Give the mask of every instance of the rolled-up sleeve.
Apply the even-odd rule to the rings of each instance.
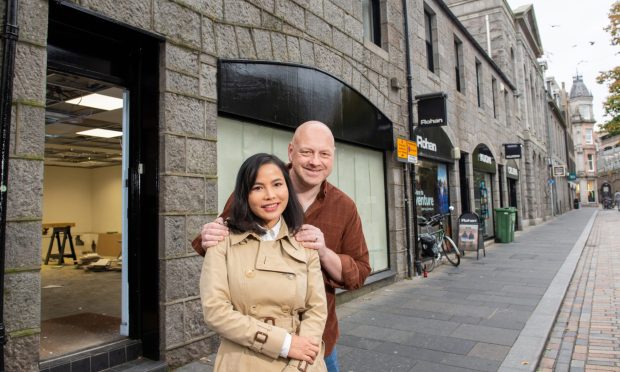
[[[278,358],[287,333],[285,329],[262,322],[252,317],[236,311],[232,305],[228,283],[228,272],[226,260],[226,253],[229,239],[225,239],[216,246],[207,250],[203,263],[200,281],[200,293],[205,322],[208,326],[222,337],[275,359]]]
[[[349,290],[359,289],[364,283],[371,271],[368,251],[362,227],[361,219],[355,208],[352,213],[345,228],[340,245],[340,252],[336,254],[340,257],[342,268],[342,282],[338,282],[328,277],[327,284],[335,288],[343,288]]]

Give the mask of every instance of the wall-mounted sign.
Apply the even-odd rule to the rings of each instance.
[[[487,146],[483,144],[477,146],[472,155],[473,170],[488,173],[496,173],[496,163],[494,158],[491,152]]]
[[[396,138],[396,149],[397,161],[416,164],[417,163],[418,149],[416,142],[408,140],[401,138]]]
[[[505,158],[508,159],[518,159],[522,157],[522,145],[518,143],[514,144],[504,144],[505,154]]]
[[[509,160],[506,164],[506,177],[508,178],[515,179],[519,180],[519,170],[515,161],[513,160]]]
[[[574,181],[578,178],[577,177],[575,172],[570,172],[568,175],[567,179],[570,181]]]
[[[564,166],[553,166],[553,176],[556,177],[565,177],[566,175],[566,170]]]
[[[418,126],[422,128],[443,126],[447,125],[446,106],[446,94],[442,92],[441,93],[425,94],[416,96],[418,113]]]
[[[416,127],[414,130],[414,137],[416,140],[420,157],[434,159],[449,162],[453,162],[452,153],[453,146],[451,142],[444,130],[440,128],[428,128]]]

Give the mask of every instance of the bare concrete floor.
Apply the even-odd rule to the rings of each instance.
[[[72,265],[56,266],[50,260],[50,265],[42,265],[41,274],[42,297],[41,302],[41,339],[40,358],[43,360],[124,338],[119,334],[121,319],[121,272],[90,272],[78,269]]]

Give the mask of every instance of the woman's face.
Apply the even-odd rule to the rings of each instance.
[[[256,179],[248,195],[248,203],[252,212],[263,221],[263,227],[272,228],[278,221],[287,206],[289,195],[288,189],[283,175],[279,167],[274,164],[264,164],[258,170]]]

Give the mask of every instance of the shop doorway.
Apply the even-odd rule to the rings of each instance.
[[[40,359],[44,360],[80,350],[119,340],[128,335],[127,264],[127,214],[122,212],[127,209],[128,104],[129,92],[122,87],[77,75],[49,69],[47,74],[45,127],[44,191],[43,200],[43,234],[41,254],[41,328]]]
[[[158,242],[158,216],[159,102],[158,77],[161,38],[100,17],[68,2],[50,2],[49,13],[47,57],[46,148],[44,180],[46,198],[51,196],[58,206],[48,205],[44,198],[44,222],[65,224],[63,231],[54,231],[55,225],[49,225],[47,244],[42,247],[42,283],[49,288],[42,288],[42,347],[41,359],[70,358],[73,351],[87,349],[89,356],[115,352],[106,346],[112,341],[127,338],[145,358],[159,360],[159,271]],[[78,333],[71,334],[66,328],[56,336],[56,340],[69,335],[77,341],[61,350],[50,351],[43,342],[49,329],[44,322],[65,317],[62,324],[75,327],[87,322],[89,327],[97,326],[91,342]],[[107,271],[88,273],[74,267],[74,260],[91,250],[110,260]],[[123,105],[113,110],[86,106],[87,97],[94,92]],[[51,235],[58,235],[61,245],[66,236],[64,256],[60,257],[57,239],[47,259]],[[44,270],[66,271],[67,281],[57,285],[59,278],[48,278]],[[106,129],[110,138],[93,137],[82,133],[82,129]],[[67,294],[48,295],[45,291],[57,291],[70,288]],[[53,190],[69,195],[68,199],[54,196]],[[76,211],[76,217],[61,214]],[[77,222],[79,217],[83,222],[90,218],[90,224]],[[65,266],[57,265],[62,258]]]

